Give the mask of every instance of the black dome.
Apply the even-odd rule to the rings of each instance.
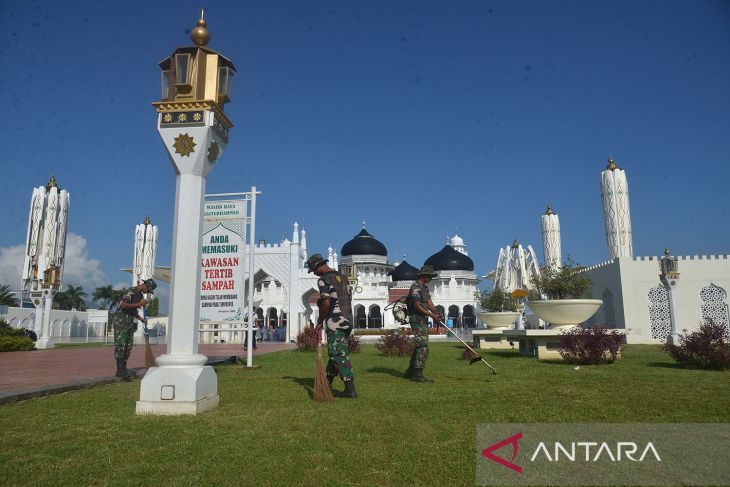
[[[371,235],[363,228],[355,237],[343,245],[340,254],[341,256],[360,255],[376,255],[387,256],[387,251],[385,246]]]
[[[474,270],[474,264],[471,258],[457,251],[449,245],[445,245],[440,251],[430,257],[425,261],[424,265],[432,265],[435,271],[453,270],[472,271]]]
[[[419,269],[411,265],[405,260],[392,270],[389,273],[393,281],[413,281],[418,279],[418,275]]]

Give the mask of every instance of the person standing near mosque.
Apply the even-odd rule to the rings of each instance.
[[[354,374],[350,360],[346,339],[350,335],[352,328],[352,318],[351,297],[347,277],[329,267],[326,260],[319,254],[314,254],[305,262],[309,272],[318,276],[318,287],[320,296],[317,304],[319,311],[316,328],[318,338],[322,329],[326,332],[329,359],[326,369],[327,379],[331,387],[336,375],[340,376],[345,386],[345,392],[332,392],[336,397],[348,397],[353,399],[357,397],[354,382]]]
[[[118,304],[116,312],[111,314],[110,320],[114,333],[114,351],[117,367],[116,376],[128,381],[135,377],[136,373],[125,368],[133,345],[133,336],[136,329],[135,319],[146,324],[147,320],[138,314],[138,309],[144,307],[148,303],[143,294],[152,293],[157,286],[153,279],[147,279],[138,285],[127,290]]]
[[[413,381],[421,383],[433,383],[432,379],[424,378],[423,373],[429,353],[429,341],[428,318],[433,318],[434,324],[438,327],[442,319],[435,307],[431,299],[428,287],[429,282],[438,275],[431,265],[425,265],[419,270],[418,279],[410,286],[407,302],[409,317],[409,322],[414,335],[415,345],[405,377]]]

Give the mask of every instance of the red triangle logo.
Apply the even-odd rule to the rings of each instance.
[[[482,450],[482,455],[487,458],[503,466],[521,474],[523,469],[519,466],[511,462],[516,458],[519,448],[518,441],[523,438],[523,432],[516,433],[517,434],[493,444]],[[512,445],[512,455],[510,461],[504,459],[493,454],[494,451],[507,445]]]

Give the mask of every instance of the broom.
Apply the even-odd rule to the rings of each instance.
[[[326,378],[326,375],[322,356],[321,331],[317,331],[317,355],[314,388],[314,401],[325,402],[330,401],[334,399],[332,392]]]
[[[151,346],[149,342],[149,330],[146,323],[144,323],[144,327],[145,351],[145,367],[150,368],[155,366],[155,358],[152,351]],[[147,320],[146,311],[146,307],[143,307],[143,317]]]

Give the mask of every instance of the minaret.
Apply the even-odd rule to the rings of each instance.
[[[544,265],[547,267],[557,268],[561,267],[561,241],[559,216],[553,210],[548,202],[546,213],[542,215],[542,234],[544,257]]]
[[[601,193],[602,205],[609,259],[612,260],[617,257],[633,257],[632,235],[630,215],[628,186],[625,171],[617,167],[611,156],[609,155],[608,163],[605,170],[601,174]]]
[[[216,407],[219,402],[216,373],[212,367],[206,365],[207,357],[198,353],[200,307],[201,243],[206,178],[218,163],[227,145],[232,124],[224,112],[224,105],[230,101],[232,80],[235,68],[229,59],[206,46],[211,38],[203,12],[191,34],[193,46],[179,47],[159,64],[162,69],[162,100],[154,103],[157,113],[158,131],[162,139],[176,175],[176,190],[173,234],[172,265],[173,272],[170,293],[170,314],[168,324],[167,353],[156,358],[157,366],[148,370],[141,383],[140,399],[136,408],[137,414],[196,414]],[[251,245],[254,245],[253,228],[251,234]]]
[[[302,229],[301,232],[301,249],[305,260],[306,260],[308,256],[308,252],[306,234],[306,230]]]
[[[50,315],[53,298],[61,288],[65,254],[65,247],[70,196],[66,190],[60,190],[53,175],[47,185],[34,188],[31,200],[24,264],[22,271],[22,290],[30,292],[31,299],[36,308],[36,317],[34,327],[40,333],[35,348],[53,348],[55,343],[50,335]]]

